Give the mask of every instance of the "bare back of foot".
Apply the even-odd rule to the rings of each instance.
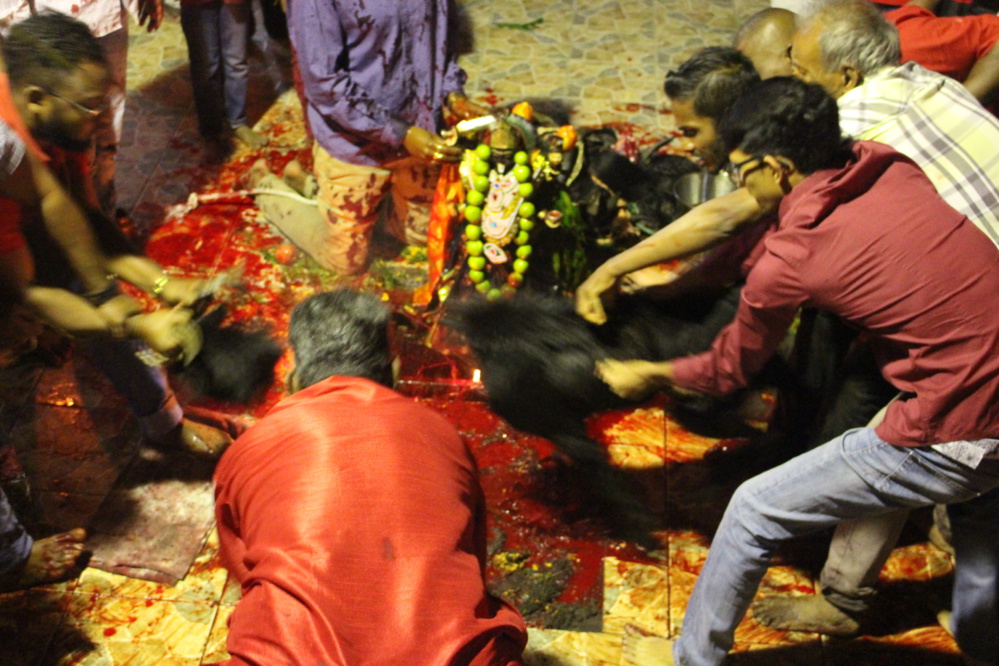
[[[233,134],[237,139],[251,148],[256,149],[262,148],[268,145],[268,141],[267,137],[256,132],[247,125],[241,125],[233,129]]]
[[[859,631],[859,622],[831,603],[821,595],[798,597],[770,597],[759,600],[752,608],[752,614],[760,622],[774,629],[820,633],[825,635],[846,637],[855,636]]]
[[[318,189],[314,177],[306,171],[299,161],[295,160],[291,160],[284,168],[282,176],[283,181],[299,193],[307,198],[314,198]]]
[[[253,189],[259,187],[262,180],[272,174],[268,164],[267,160],[263,158],[258,158],[251,166],[244,175],[242,185],[249,189]]]
[[[66,577],[75,566],[83,551],[83,542],[86,537],[86,531],[80,527],[37,541],[32,545],[30,554],[17,578],[13,582],[13,588],[26,588],[58,581]]]

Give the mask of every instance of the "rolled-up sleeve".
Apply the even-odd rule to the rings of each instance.
[[[746,386],[754,374],[758,372],[775,353],[806,297],[795,272],[787,263],[773,255],[767,255],[757,264],[748,277],[734,321],[719,334],[709,350],[700,354],[673,361],[673,381],[679,387],[713,395],[723,395]]]

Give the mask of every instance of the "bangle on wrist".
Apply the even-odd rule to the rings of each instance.
[[[169,277],[164,274],[159,277],[154,283],[150,291],[153,296],[159,297],[169,282]]]
[[[83,297],[94,306],[100,306],[117,296],[118,292],[116,283],[112,281],[103,289],[98,291],[85,293]]]

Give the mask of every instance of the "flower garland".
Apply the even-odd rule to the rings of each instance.
[[[530,200],[534,192],[534,186],[531,182],[532,172],[526,151],[517,151],[513,156],[514,166],[510,173],[517,184],[516,195],[520,200],[516,213],[517,229],[505,227],[501,222],[489,219],[489,229],[483,229],[483,215],[491,187],[502,188],[505,169],[501,163],[496,170],[489,163],[493,151],[487,144],[480,144],[475,148],[471,163],[471,188],[466,195],[463,214],[467,223],[464,231],[469,279],[478,291],[485,294],[490,300],[513,294],[522,283],[529,266],[531,232],[535,226],[536,207]],[[498,264],[506,262],[509,258],[501,246],[508,244],[510,235],[517,246],[511,272],[507,276],[505,284],[498,288],[487,278],[486,271],[488,263]]]

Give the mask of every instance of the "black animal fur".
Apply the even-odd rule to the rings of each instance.
[[[260,329],[252,330],[238,324],[222,325],[226,312],[225,308],[219,307],[197,319],[203,335],[203,347],[196,357],[186,366],[179,364],[173,370],[182,376],[188,385],[199,394],[221,400],[246,404],[273,384],[275,376],[274,366],[283,353],[281,346],[270,336],[269,331]]]
[[[661,303],[638,298],[621,298],[608,323],[595,327],[577,315],[569,299],[526,293],[494,302],[476,299],[450,304],[445,323],[463,333],[480,365],[490,407],[517,429],[547,438],[581,468],[598,498],[625,520],[623,526],[633,537],[652,527],[648,511],[627,488],[623,473],[610,465],[601,446],[586,435],[584,419],[595,412],[627,405],[593,374],[595,362],[603,358],[666,360],[707,350],[719,332],[734,319],[742,287],[735,287],[720,293],[690,295]],[[893,393],[862,346],[852,345],[856,334],[824,312],[808,318],[807,340],[789,360],[779,354],[756,379],[759,384],[779,387],[783,396],[778,417],[758,446],[743,449],[752,461],[735,456],[734,464],[771,465],[836,436],[849,428],[863,426]],[[674,404],[673,415],[694,431],[715,436],[746,434],[731,401],[706,398]]]

